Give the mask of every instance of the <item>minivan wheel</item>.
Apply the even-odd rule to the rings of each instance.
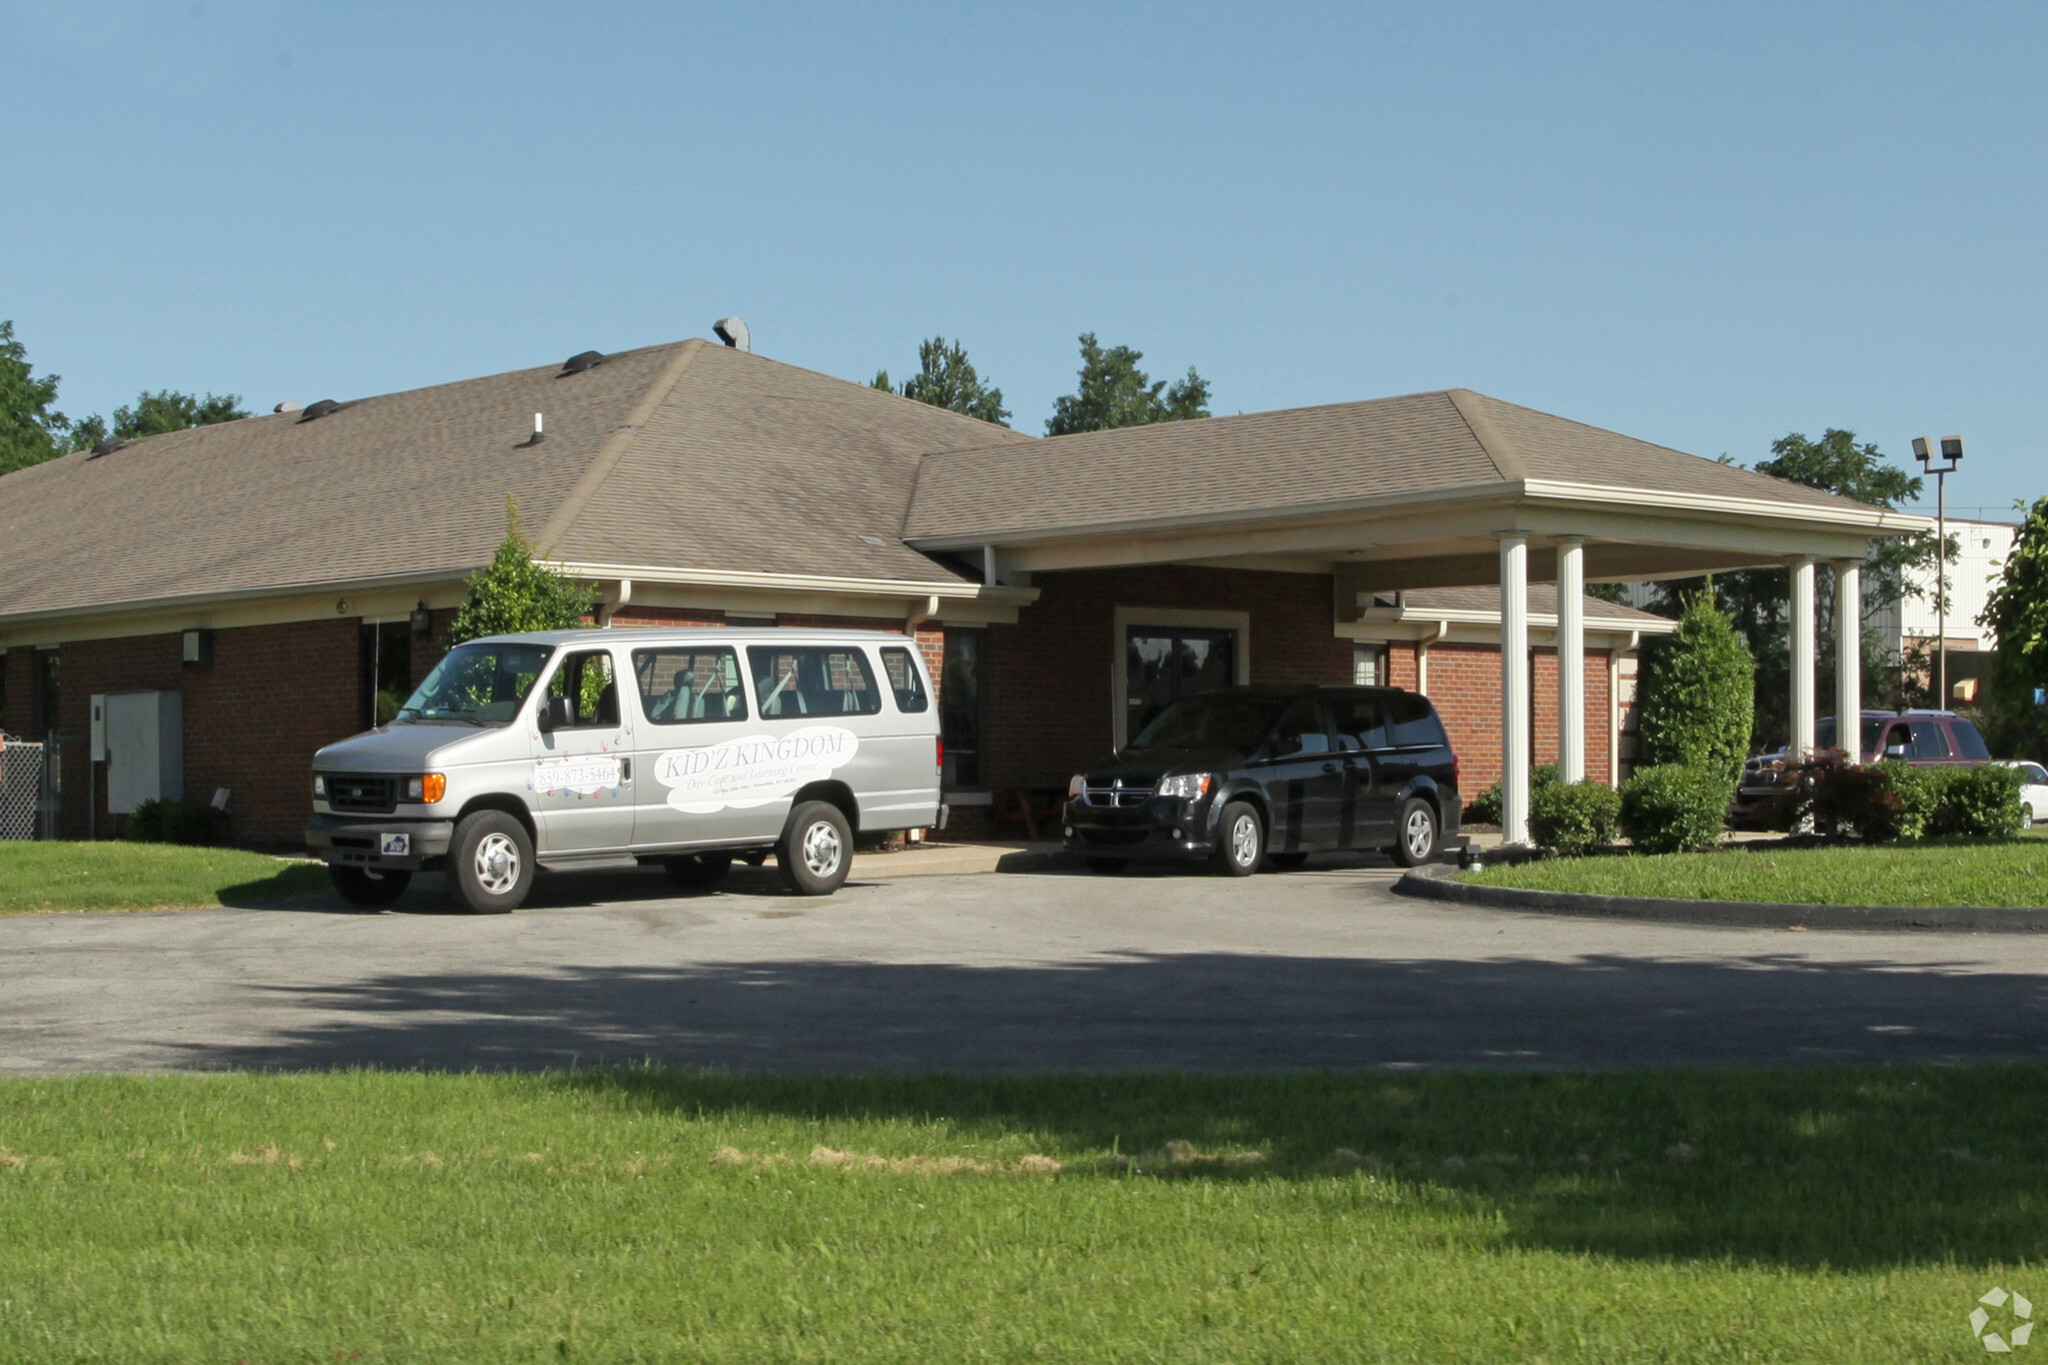
[[[1227,875],[1240,877],[1250,875],[1258,870],[1264,855],[1264,831],[1257,810],[1247,802],[1233,801],[1225,806],[1218,820],[1219,843],[1216,859],[1217,870]]]
[[[1398,824],[1398,840],[1393,852],[1396,861],[1403,866],[1414,867],[1430,862],[1438,853],[1439,833],[1436,811],[1425,799],[1412,797],[1404,804]]]
[[[850,867],[852,836],[845,814],[834,804],[813,800],[795,808],[776,847],[778,869],[787,888],[801,895],[828,895],[845,883]]]
[[[503,914],[518,908],[529,893],[535,873],[534,849],[524,826],[515,817],[503,811],[487,809],[474,812],[458,822],[453,833],[448,861],[449,882],[457,900],[473,914]]]
[[[409,886],[412,874],[402,870],[371,871],[366,869],[329,864],[328,870],[331,882],[338,893],[351,904],[364,907],[385,907],[396,901]]]
[[[733,855],[727,851],[679,856],[664,860],[664,867],[671,881],[677,888],[688,891],[709,891],[715,889],[725,878],[733,861]]]

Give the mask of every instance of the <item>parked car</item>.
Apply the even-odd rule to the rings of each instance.
[[[315,756],[307,844],[328,865],[336,890],[357,905],[388,904],[419,870],[445,870],[456,897],[475,912],[505,912],[523,903],[537,867],[560,870],[661,862],[682,886],[716,886],[737,853],[758,860],[771,850],[791,891],[827,895],[846,880],[855,832],[932,826],[939,802],[939,722],[929,678],[915,643],[883,632],[717,629],[561,631],[492,637],[457,646],[442,659],[390,724],[321,749]]]
[[[2030,828],[2048,824],[2048,770],[2038,763],[2023,760],[2009,761],[2005,765],[2020,769],[2022,776],[2022,828]]]
[[[1858,761],[1868,763],[1884,760],[1902,761],[1912,766],[1967,766],[1991,761],[1991,755],[1972,720],[1949,711],[1917,710],[1903,712],[1863,711],[1858,734]],[[1734,824],[1756,823],[1763,817],[1765,806],[1786,791],[1789,780],[1784,749],[1747,759],[1730,814]],[[1823,717],[1816,722],[1815,741],[1818,752],[1844,749],[1835,717]]]
[[[1458,760],[1433,705],[1422,695],[1391,688],[1316,687],[1291,689],[1232,687],[1185,698],[1166,709],[1106,763],[1072,778],[1063,818],[1063,844],[1099,871],[1120,871],[1132,858],[1211,862],[1222,873],[1248,876],[1269,859],[1278,866],[1297,866],[1314,852],[1385,849],[1406,866],[1428,862],[1458,830]]]

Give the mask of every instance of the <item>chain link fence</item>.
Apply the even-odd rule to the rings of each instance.
[[[0,734],[0,840],[25,840],[37,838],[43,823],[41,816],[49,801],[46,773],[46,746],[41,743],[27,743]]]

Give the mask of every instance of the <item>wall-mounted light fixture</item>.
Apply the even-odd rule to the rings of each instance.
[[[424,601],[420,600],[410,615],[411,632],[414,636],[424,638],[430,636],[432,631],[432,615]]]
[[[211,668],[213,660],[213,631],[209,629],[191,629],[181,633],[181,662],[185,671],[205,671]]]

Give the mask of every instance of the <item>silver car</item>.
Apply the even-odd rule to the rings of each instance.
[[[659,862],[685,888],[710,889],[739,855],[757,863],[772,850],[786,885],[800,894],[830,894],[847,878],[855,833],[933,826],[938,817],[941,746],[934,690],[914,640],[881,632],[705,628],[560,631],[490,637],[458,645],[443,658],[388,725],[323,748],[315,755],[308,847],[327,863],[337,891],[356,905],[386,905],[402,894],[416,870],[445,870],[453,894],[475,913],[503,913],[523,903],[537,867],[564,870]]]

